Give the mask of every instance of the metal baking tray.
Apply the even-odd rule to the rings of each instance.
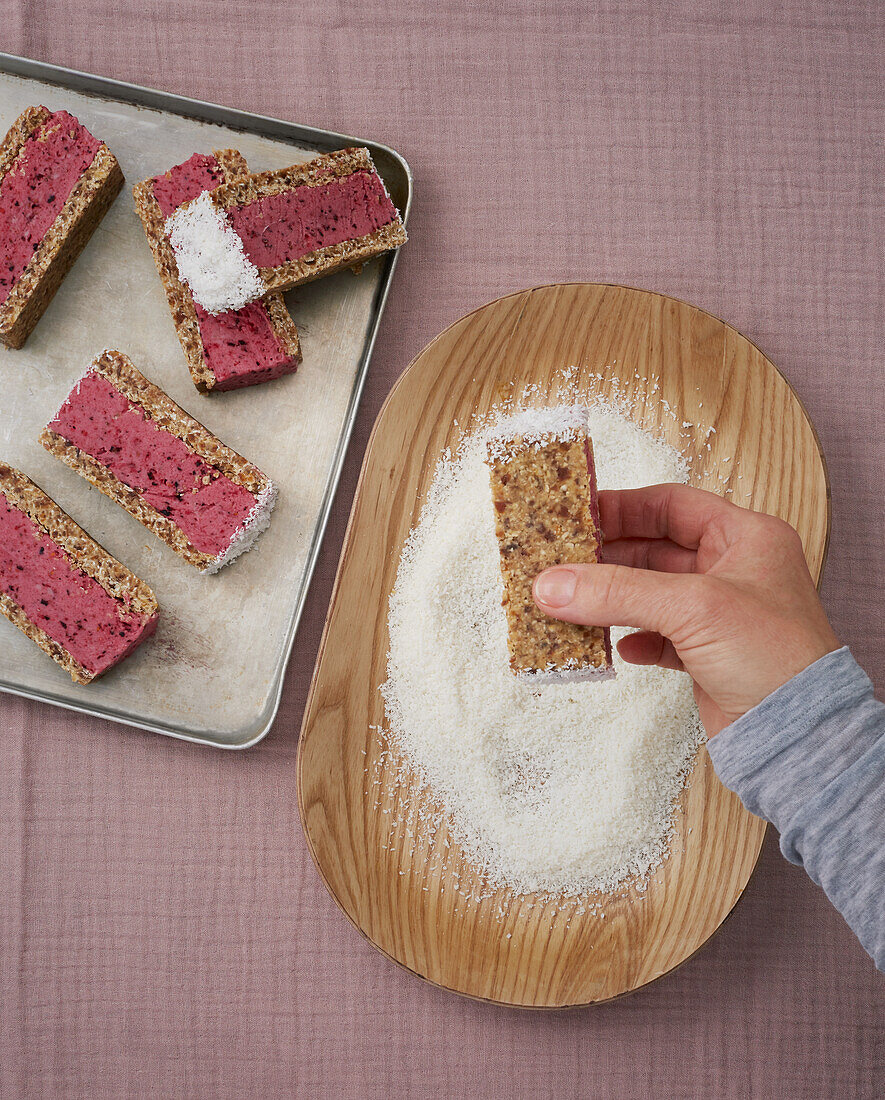
[[[112,148],[128,181],[21,352],[0,348],[0,455],[29,475],[105,547],[154,588],[162,610],[158,633],[123,663],[90,686],[79,686],[6,620],[0,616],[0,690],[199,743],[227,748],[248,748],[266,735],[278,710],[284,673],[333,499],[397,258],[395,252],[366,265],[358,278],[347,270],[291,292],[286,300],[301,335],[303,362],[295,376],[219,395],[199,395],[191,381],[144,234],[131,199],[131,185],[204,150],[238,147],[255,172],[309,159],[317,153],[352,145],[367,146],[405,222],[411,205],[412,181],[407,161],[387,146],[0,53],[0,134],[31,103],[69,111]],[[106,347],[118,348],[186,410],[278,482],[281,494],[270,525],[251,551],[215,576],[203,577],[110,500],[42,449],[36,438],[94,355]]]

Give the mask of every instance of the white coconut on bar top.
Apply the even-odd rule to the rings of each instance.
[[[209,192],[205,191],[196,198],[170,215],[166,220],[165,229],[174,252],[180,276],[188,285],[195,301],[207,311],[214,314],[237,310],[264,295],[265,289],[257,267],[247,258],[242,241],[230,225],[224,212],[219,210],[211,200]]]

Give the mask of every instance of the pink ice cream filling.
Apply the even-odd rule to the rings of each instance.
[[[138,405],[132,403],[104,377],[91,371],[76,386],[48,427],[105,466],[120,481],[139,494],[156,511],[176,523],[197,551],[215,557],[223,554],[256,505],[256,497],[191,451],[181,439],[157,426]]]
[[[52,114],[26,141],[16,161],[0,183],[0,305],[6,300],[82,175],[94,159],[101,145],[78,120],[63,110]]]
[[[281,347],[273,330],[266,306],[260,300],[248,304],[239,310],[213,315],[204,310],[198,303],[194,303],[202,340],[204,361],[218,381],[213,389],[224,391],[255,383],[269,381],[294,372],[298,362]]]
[[[281,347],[275,335],[267,309],[263,302],[256,301],[239,310],[213,315],[194,302],[201,336],[204,362],[216,378],[216,390],[223,391],[245,385],[272,380],[295,370],[298,362]],[[165,174],[152,179],[154,196],[165,219],[179,206],[203,192],[218,187],[223,178],[215,156],[197,153]]]
[[[181,204],[194,198],[206,190],[213,190],[223,182],[223,175],[217,160],[213,155],[196,153],[186,161],[174,167],[164,174],[153,178],[153,193],[162,213],[164,220]]]
[[[392,222],[398,214],[377,173],[361,170],[342,178],[319,186],[300,185],[291,191],[262,198],[242,207],[235,207],[227,211],[229,223],[241,239],[248,259],[257,267],[276,267],[299,258],[318,249],[362,237]]]
[[[76,566],[63,550],[26,514],[10,504],[4,494],[0,493],[0,587],[25,613],[30,620],[64,648],[81,666],[96,674],[103,672],[121,660],[154,632],[159,617],[129,611],[124,602],[111,596],[99,583]]]

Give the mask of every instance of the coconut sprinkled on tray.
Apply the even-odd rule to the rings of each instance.
[[[540,893],[572,898],[645,882],[664,857],[674,824],[674,806],[703,736],[687,675],[625,664],[615,653],[616,680],[543,685],[521,682],[509,668],[506,620],[501,608],[502,584],[486,460],[489,444],[515,437],[560,438],[566,433],[589,430],[594,442],[598,484],[603,490],[687,479],[687,465],[677,450],[643,432],[612,405],[576,401],[548,409],[501,407],[465,434],[457,451],[442,456],[422,514],[404,549],[389,610],[388,680],[382,687],[386,712],[383,760],[399,767],[403,828],[428,830],[444,821],[492,890],[503,887],[519,894]]]

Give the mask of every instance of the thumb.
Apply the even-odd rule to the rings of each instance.
[[[598,626],[629,626],[669,636],[679,632],[691,615],[691,607],[696,602],[698,582],[703,579],[693,574],[673,574],[617,565],[595,564],[575,564],[548,568],[536,578],[533,587],[534,600],[540,610],[552,617],[570,622]]]

